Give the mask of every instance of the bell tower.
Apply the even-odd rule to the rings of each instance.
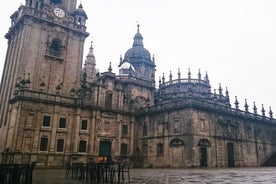
[[[0,109],[0,129],[9,122],[7,114],[9,108],[8,101],[15,98],[17,90],[23,88],[32,91],[39,91],[48,94],[57,94],[57,89],[59,89],[58,95],[69,96],[71,88],[79,88],[82,65],[84,42],[89,33],[87,33],[85,23],[88,18],[81,4],[77,9],[76,0],[26,0],[25,5],[20,6],[16,12],[11,16],[11,25],[8,32],[5,36],[8,41],[8,47],[2,77],[0,88],[0,98],[1,102]]]

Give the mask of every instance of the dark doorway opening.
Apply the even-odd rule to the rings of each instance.
[[[234,154],[234,147],[233,143],[227,143],[227,152],[228,156],[227,154],[228,160],[228,167],[235,167]]]
[[[100,162],[104,162],[108,161],[109,158],[111,158],[111,145],[112,143],[108,141],[100,141],[99,152],[99,156],[98,161]]]
[[[201,147],[200,150],[200,167],[207,167],[207,148],[205,147]]]

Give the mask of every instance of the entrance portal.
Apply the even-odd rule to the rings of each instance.
[[[234,167],[235,166],[234,155],[234,147],[233,143],[227,143],[227,152],[228,156],[227,154],[228,160],[228,167]]]
[[[207,148],[205,147],[201,147],[200,150],[200,167],[207,167]]]
[[[99,157],[98,161],[101,162],[106,162],[108,158],[109,159],[111,156],[111,142],[107,141],[100,141],[99,152]]]

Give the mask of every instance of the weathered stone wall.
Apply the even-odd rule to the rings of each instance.
[[[275,131],[275,125],[264,122],[259,122],[256,120],[249,120],[244,117],[214,112],[192,108],[183,108],[179,110],[169,110],[146,115],[139,117],[138,121],[140,125],[140,131],[143,132],[143,127],[147,126],[147,135],[140,134],[139,147],[146,149],[144,156],[144,166],[149,167],[149,166],[162,167],[166,166],[177,167],[200,167],[201,150],[206,148],[207,160],[207,166],[212,167],[247,166],[260,166],[275,150],[275,145],[273,145],[273,139]],[[163,143],[163,153],[159,156],[157,145]],[[233,156],[233,164],[230,160],[231,155]],[[229,149],[233,149],[233,153],[229,153]]]

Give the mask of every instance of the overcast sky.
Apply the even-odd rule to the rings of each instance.
[[[170,69],[173,74],[173,78],[177,78],[177,71],[179,67],[183,77],[187,77],[188,68],[191,68],[192,76],[196,79],[199,68],[202,73],[208,72],[212,88],[217,90],[220,82],[224,90],[228,86],[232,104],[236,95],[240,103],[240,108],[244,109],[244,101],[246,97],[251,111],[255,100],[259,114],[263,103],[268,117],[269,106],[276,112],[276,74],[275,70],[276,62],[276,0],[270,0],[147,0],[81,0],[88,17],[87,30],[91,35],[87,38],[84,56],[86,56],[92,39],[98,69],[102,72],[106,71],[110,61],[116,73],[120,55],[125,53],[132,45],[134,36],[137,30],[137,20],[140,24],[140,31],[144,39],[144,46],[150,53],[155,55],[156,69],[156,82],[163,73],[168,81]],[[9,16],[18,8],[21,3],[25,5],[25,0],[9,0],[9,2],[1,0],[0,5],[1,19],[0,34],[0,66],[2,71],[7,45],[4,35],[7,31],[10,24]]]

